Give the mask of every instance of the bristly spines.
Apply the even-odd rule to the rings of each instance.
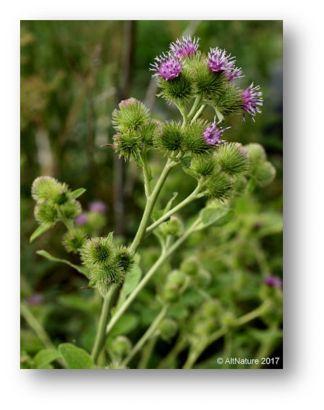
[[[191,162],[191,166],[190,167],[195,174],[199,177],[201,176],[204,177],[208,176],[212,174],[215,168],[215,159],[212,153],[201,156],[195,157],[194,157]]]
[[[203,133],[207,125],[206,121],[199,120],[186,126],[183,131],[184,135],[183,142],[183,149],[190,152],[195,155],[200,155],[205,154],[212,149],[212,146],[208,145],[205,141],[203,137]]]
[[[167,122],[162,126],[161,126],[159,130],[156,134],[154,140],[154,145],[163,152],[167,154],[179,152],[181,150],[183,141],[183,131],[180,124],[172,121],[173,122]]]
[[[216,97],[212,99],[212,105],[216,106],[217,110],[219,110],[223,115],[227,115],[239,112],[242,112],[242,105],[241,90],[232,83],[228,81],[222,84],[222,87]]]
[[[31,190],[33,199],[38,202],[41,202],[49,200],[56,202],[60,200],[60,198],[64,197],[68,190],[68,186],[64,183],[58,182],[55,178],[48,176],[42,176],[36,178],[33,183]]]
[[[35,218],[39,224],[53,225],[59,220],[59,216],[57,208],[53,202],[51,201],[47,201],[45,202],[41,202],[37,203],[34,210],[34,214]]]
[[[114,254],[114,249],[112,239],[112,235],[108,235],[107,237],[98,237],[87,240],[83,246],[81,252],[81,258],[85,266],[89,267],[89,268],[107,263],[113,260]]]
[[[74,228],[69,230],[68,230],[64,236],[63,237],[63,244],[67,252],[72,253],[78,253],[81,249],[86,239],[86,235],[83,229],[79,228]]]
[[[150,117],[150,113],[148,108],[142,103],[136,99],[132,98],[121,102],[119,105],[119,109],[115,109],[112,114],[112,122],[114,127],[117,131],[122,133],[132,131],[139,131],[143,126],[147,125]]]
[[[158,85],[160,89],[160,93],[157,95],[164,98],[167,102],[176,104],[177,105],[185,104],[187,100],[192,97],[193,93],[192,84],[189,78],[185,74],[181,74],[180,76],[171,80],[167,81],[161,78],[158,79]]]
[[[207,178],[206,182],[207,196],[213,199],[217,199],[221,201],[224,201],[230,198],[233,190],[233,179],[228,175],[223,172],[219,171],[215,171],[212,175]]]
[[[115,255],[115,259],[116,261],[118,266],[125,272],[129,271],[131,268],[134,262],[134,260],[133,256],[129,250],[126,246],[120,245],[116,250]]]
[[[238,143],[233,143],[231,142],[220,145],[217,149],[215,153],[215,159],[221,170],[226,173],[230,175],[234,175],[241,174],[246,172],[248,168],[248,157],[247,152],[242,145]]]
[[[195,56],[185,61],[184,70],[190,80],[192,81],[194,93],[200,96],[205,100],[210,100],[219,96],[219,94],[227,81],[226,77],[221,73],[214,73],[210,71],[208,67],[207,62],[206,56],[197,53]]]

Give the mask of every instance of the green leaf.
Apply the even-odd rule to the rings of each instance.
[[[50,349],[44,349],[39,351],[34,358],[34,362],[37,369],[42,369],[49,368],[49,364],[55,360],[61,357],[61,355],[56,349],[52,349],[48,348]]]
[[[41,256],[51,261],[61,263],[66,264],[75,269],[79,272],[83,274],[88,278],[89,278],[89,272],[84,268],[82,266],[76,265],[67,260],[55,257],[46,251],[44,250],[38,250],[36,253]]]
[[[71,192],[71,194],[70,194],[73,199],[77,199],[78,198],[87,191],[86,190],[85,188],[80,188],[78,189],[77,189]]]
[[[89,369],[94,368],[94,364],[92,359],[90,355],[85,350],[78,347],[72,344],[68,343],[63,343],[65,344],[60,344],[58,348],[66,364],[68,369]]]
[[[127,297],[135,288],[140,281],[140,280],[142,276],[142,271],[139,266],[138,264],[134,263],[131,270],[127,273],[124,284],[121,291],[119,300],[118,307],[123,304],[123,303]]]
[[[197,230],[204,229],[211,225],[217,226],[221,226],[225,224],[232,218],[233,214],[232,210],[226,205],[220,205],[216,206],[212,206],[204,208],[200,213],[201,222],[196,229]]]
[[[32,234],[30,237],[30,243],[34,241],[36,238],[40,236],[52,227],[52,224],[41,224]]]

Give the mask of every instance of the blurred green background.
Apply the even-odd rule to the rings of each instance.
[[[213,297],[223,295],[225,307],[244,312],[255,305],[258,298],[261,280],[266,274],[282,275],[282,244],[281,223],[282,197],[282,21],[21,21],[21,298],[42,324],[54,342],[75,341],[86,348],[91,345],[99,303],[82,278],[62,265],[56,265],[36,255],[36,249],[46,249],[59,256],[67,257],[60,243],[63,228],[59,226],[30,245],[29,236],[37,226],[33,216],[34,204],[30,196],[31,183],[38,175],[51,175],[75,188],[84,187],[87,191],[80,200],[85,210],[91,201],[99,199],[105,202],[107,207],[105,232],[113,230],[127,239],[131,238],[138,224],[144,200],[140,176],[134,164],[126,166],[115,158],[111,147],[113,132],[111,121],[111,113],[121,99],[131,96],[142,100],[151,108],[156,118],[178,118],[177,112],[155,97],[155,88],[148,65],[181,34],[190,32],[199,37],[201,49],[218,46],[227,50],[236,57],[238,66],[242,67],[245,75],[241,82],[242,87],[253,83],[261,85],[264,96],[263,114],[257,116],[254,124],[249,118],[244,122],[240,116],[231,117],[229,137],[242,143],[259,142],[264,146],[277,171],[277,177],[270,186],[241,201],[238,205],[240,213],[239,225],[230,227],[220,235],[212,230],[207,237],[194,236],[182,254],[192,253],[192,247],[199,247],[198,257],[214,277]],[[137,324],[129,329],[130,337],[137,338],[153,316],[143,312],[143,305],[154,307],[154,291],[149,288],[139,299],[130,312]],[[165,190],[165,200],[174,191],[178,191],[180,199],[193,188],[193,180],[179,172],[174,173]],[[22,362],[41,348],[41,342],[22,319]],[[233,350],[256,352],[259,339],[246,332],[235,339]],[[143,258],[144,267],[155,256],[157,249],[154,244],[147,244],[148,250]],[[225,252],[214,252],[217,246],[224,247],[231,241],[237,246]],[[184,212],[189,215],[199,210],[200,203],[195,203]],[[258,331],[269,330],[271,325],[255,324]],[[281,341],[273,343],[273,351],[281,353]],[[158,349],[162,357],[168,347],[161,345]],[[160,164],[160,158],[154,158],[157,168]],[[262,235],[255,235],[257,229],[264,231]]]

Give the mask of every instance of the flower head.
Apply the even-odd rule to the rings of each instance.
[[[282,286],[282,279],[277,276],[269,276],[264,279],[264,282],[267,286],[275,288],[281,288]]]
[[[208,65],[209,69],[213,72],[231,72],[235,67],[235,60],[229,53],[228,55],[226,51],[217,47],[210,49],[210,50],[208,54]]]
[[[224,73],[227,79],[232,82],[233,81],[236,79],[243,77],[243,73],[241,68],[236,67],[232,67],[234,68],[225,71]]]
[[[99,201],[94,201],[90,203],[89,208],[90,212],[101,213],[105,213],[106,211],[106,206],[104,202],[97,200]]]
[[[192,39],[190,35],[186,37],[182,37],[182,39],[177,39],[175,42],[171,43],[170,48],[171,52],[175,57],[180,59],[183,58],[194,55],[197,51],[199,46],[199,39],[195,38]]]
[[[169,53],[170,54],[163,54],[155,58],[154,62],[151,67],[152,70],[155,71],[155,75],[161,77],[167,81],[171,80],[179,76],[182,70],[182,66],[178,58]]]
[[[260,108],[263,104],[262,92],[260,90],[260,86],[253,86],[253,82],[251,85],[244,90],[243,90],[241,95],[242,99],[242,106],[243,110],[250,114],[253,118],[256,114],[261,112]]]
[[[225,128],[218,127],[216,123],[214,122],[206,128],[203,133],[203,137],[207,145],[216,145],[220,143],[222,135],[226,129],[230,128],[229,127]]]
[[[75,222],[76,224],[81,226],[86,224],[88,220],[88,218],[86,214],[84,213],[82,213],[75,218]]]

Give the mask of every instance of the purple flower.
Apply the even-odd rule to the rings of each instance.
[[[269,276],[264,279],[264,282],[267,286],[275,288],[281,288],[282,286],[282,279],[277,276]]]
[[[241,68],[235,67],[230,70],[225,71],[224,73],[227,79],[232,82],[233,81],[236,79],[243,77],[243,73]]]
[[[253,118],[256,114],[261,112],[260,108],[263,104],[262,92],[260,90],[260,86],[253,86],[253,82],[249,87],[242,91],[241,98],[242,96],[242,106],[243,110],[250,114]]]
[[[91,212],[100,213],[104,214],[106,211],[106,206],[104,202],[97,200],[99,201],[94,201],[90,203],[89,208],[89,209]]]
[[[203,133],[203,137],[207,145],[216,145],[220,143],[223,132],[230,127],[225,128],[221,128],[217,126],[218,125],[214,122],[206,128]]]
[[[190,35],[186,37],[182,37],[182,39],[177,39],[175,42],[171,43],[170,48],[171,52],[175,57],[180,59],[186,57],[194,55],[197,51],[199,46],[199,39],[195,38],[192,39]]]
[[[84,213],[82,213],[75,218],[75,223],[78,225],[85,225],[87,223],[88,219],[87,215]]]
[[[151,66],[151,70],[155,71],[155,76],[159,76],[168,81],[173,79],[179,76],[182,70],[182,67],[179,59],[175,57],[170,54],[163,54],[160,56],[156,57],[154,62]]]
[[[208,54],[208,65],[209,69],[213,72],[231,72],[235,67],[235,61],[234,57],[231,57],[231,55],[226,53],[226,51],[217,47],[210,50]]]

